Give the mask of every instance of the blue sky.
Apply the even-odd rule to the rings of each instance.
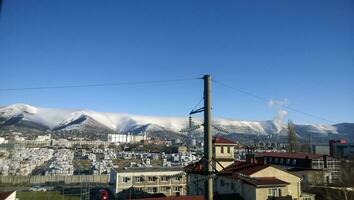
[[[86,84],[199,77],[209,72],[214,79],[268,99],[287,101],[288,106],[337,122],[353,122],[354,112],[354,38],[354,3],[350,0],[260,0],[200,1],[164,0],[116,1],[64,0],[60,1],[36,0],[3,0],[0,22],[0,88]],[[4,105],[21,102],[36,106],[66,108],[82,108],[100,111],[123,112],[148,115],[175,116],[186,116],[202,96],[202,80],[174,83],[91,88],[26,91],[0,91],[0,105]],[[279,108],[230,89],[213,84],[213,114],[217,117],[251,120],[259,120],[272,119]],[[296,123],[329,123],[324,121],[294,112],[289,110],[284,120],[291,119]]]

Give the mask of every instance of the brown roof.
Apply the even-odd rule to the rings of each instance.
[[[203,195],[199,195],[197,196],[179,196],[163,197],[157,197],[151,198],[135,199],[138,200],[156,200],[154,199],[159,200],[204,200],[204,196]]]
[[[270,164],[253,163],[249,163],[245,162],[235,161],[235,162],[220,172],[221,176],[223,174],[225,175],[230,174],[228,175],[235,174],[251,175],[270,166]]]
[[[247,183],[258,187],[267,186],[284,186],[289,184],[289,183],[279,179],[275,177],[254,177],[250,179],[242,179]]]
[[[213,140],[212,142],[216,144],[236,144],[236,143],[230,140],[220,136],[215,136],[214,135]]]
[[[264,153],[259,153],[258,152],[257,157],[272,157],[287,158],[304,159],[315,159],[320,158],[324,156],[323,154],[319,154],[301,153],[296,153],[278,152],[262,152]]]
[[[15,192],[16,191],[9,191],[7,192],[1,192],[0,195],[0,200],[4,200],[10,196],[11,194]]]

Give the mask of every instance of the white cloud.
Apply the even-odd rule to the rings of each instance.
[[[268,101],[268,107],[272,108],[273,107],[277,107],[285,105],[289,104],[288,103],[288,99],[286,98],[282,100],[278,100],[272,99]]]

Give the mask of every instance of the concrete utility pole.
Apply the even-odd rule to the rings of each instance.
[[[204,166],[207,177],[208,177],[206,182],[205,180],[204,191],[204,199],[207,200],[213,200],[213,181],[212,176],[213,172],[212,159],[213,154],[212,151],[213,151],[212,146],[211,122],[211,76],[209,75],[205,75],[204,77],[203,75],[204,85],[204,152],[205,162]]]

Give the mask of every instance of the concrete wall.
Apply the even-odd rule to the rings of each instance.
[[[0,184],[14,184],[12,185],[21,184],[43,184],[47,182],[65,182],[65,184],[78,183],[83,182],[100,183],[104,183],[104,184],[109,182],[109,176],[105,175],[75,175],[69,176],[70,175],[66,176],[0,176]]]

